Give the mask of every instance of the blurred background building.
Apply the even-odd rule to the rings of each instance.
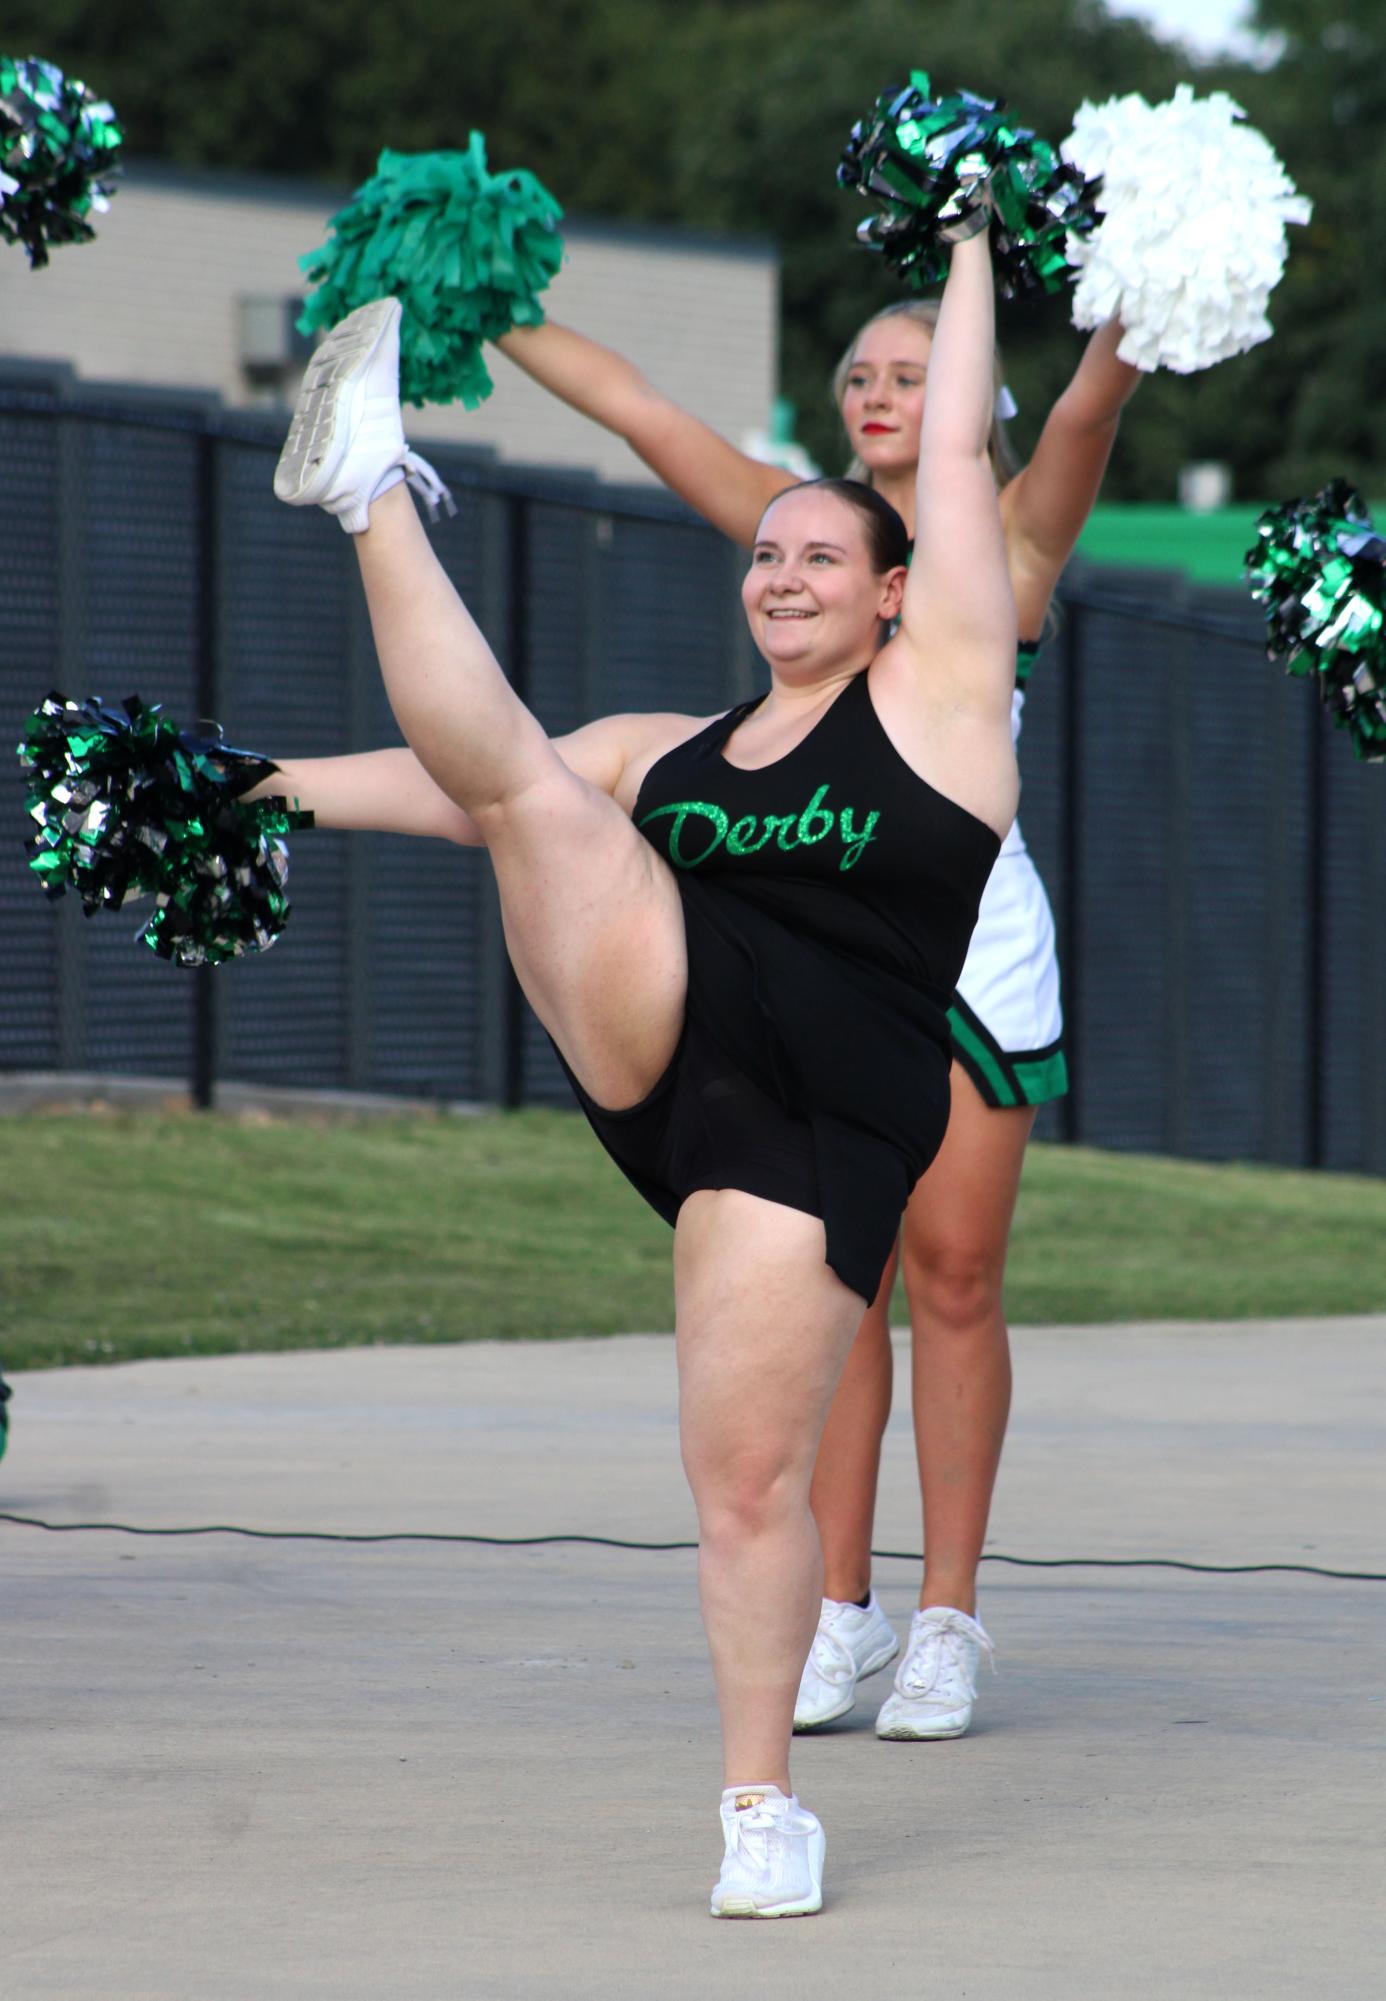
[[[289,406],[311,344],[294,329],[305,289],[297,259],[323,243],[328,220],[351,192],[267,175],[235,175],[212,169],[183,170],[137,162],[129,166],[94,242],[55,257],[43,272],[27,279],[14,252],[0,296],[0,364],[16,358],[68,364],[80,379],[215,392],[228,407]],[[629,357],[677,401],[731,439],[770,432],[778,383],[779,260],[769,241],[634,223],[597,223],[564,218],[565,267],[545,296],[546,309]],[[612,479],[646,481],[653,477],[625,445],[541,391],[494,350],[487,351],[496,391],[478,410],[431,406],[408,415],[410,436],[490,448],[507,460],[590,470]]]

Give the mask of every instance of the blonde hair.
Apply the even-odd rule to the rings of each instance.
[[[932,299],[908,299],[888,306],[860,326],[837,365],[832,376],[832,393],[840,416],[848,377],[852,368],[858,342],[869,327],[897,317],[903,317],[933,334],[938,322],[940,301]],[[998,487],[1004,486],[1020,468],[1020,461],[1008,437],[1004,422],[994,411],[988,444],[988,450]],[[844,476],[870,485],[870,475],[860,458],[854,454]],[[1003,381],[1002,359],[997,348],[993,361],[993,390],[999,394]]]

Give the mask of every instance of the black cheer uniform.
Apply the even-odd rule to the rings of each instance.
[[[1001,844],[993,830],[912,772],[879,723],[864,670],[850,682],[800,744],[768,766],[747,772],[725,761],[721,747],[758,702],[741,704],[656,762],[643,782],[632,818],[641,833],[676,869],[687,931],[688,991],[684,1031],[668,1070],[638,1106],[614,1111],[596,1105],[568,1071],[581,1105],[604,1146],[642,1195],[671,1223],[694,1190],[736,1188],[822,1217],[828,1265],[866,1301],[875,1294],[912,1186],[938,1151],[948,1121],[950,1041],[947,1013],[988,875]]]

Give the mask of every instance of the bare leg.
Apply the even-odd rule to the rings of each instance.
[[[681,1027],[687,984],[682,912],[675,878],[611,799],[568,769],[533,716],[519,700],[434,555],[405,487],[399,486],[374,501],[368,531],[355,537],[382,673],[397,720],[429,776],[464,812],[489,851],[499,887],[510,956],[527,998],[597,1102],[617,1108],[647,1094],[670,1059]]]
[[[958,1065],[952,1071],[952,1110],[944,1146],[913,1194],[903,1230],[903,1261],[914,1339],[913,1405],[923,1500],[926,1558],[920,1607],[945,1606],[976,1615],[976,1578],[1010,1406],[1011,1366],[1002,1295],[1007,1246],[1024,1154],[1035,1116],[1033,1108],[991,1109]]]
[[[725,1785],[766,1783],[791,1792],[788,1761],[795,1698],[818,1618],[823,1564],[808,1494],[819,1438],[837,1377],[860,1318],[861,1302],[824,1263],[824,1228],[817,1218],[732,1190],[692,1194],[681,1209],[676,1233],[675,1260],[683,1460],[698,1509],[700,1592],[723,1725]]]
[[[814,1471],[811,1500],[822,1541],[824,1557],[824,1595],[845,1603],[865,1598],[871,1586],[871,1548],[882,1441],[892,1402],[893,1360],[889,1327],[889,1308],[898,1261],[898,1248],[891,1256],[876,1297],[863,1318],[851,1348],[827,1420]]]
[[[926,1578],[920,1602],[975,1613],[976,1577],[1009,1410],[1011,1379],[1008,1337],[1001,1301],[1009,1231],[1034,1110],[989,1108],[960,1067],[953,1067],[950,1124],[942,1148],[912,1195],[903,1230],[905,1278],[914,1335],[913,1405],[926,1530]],[[871,1582],[870,1554],[882,1439],[892,1401],[889,1308],[895,1260],[863,1319],[827,1422],[813,1482],[813,1507],[824,1543],[826,1595],[847,1602],[863,1598]]]

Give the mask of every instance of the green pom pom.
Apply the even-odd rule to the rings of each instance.
[[[156,954],[186,966],[213,965],[272,945],[288,917],[286,834],[314,820],[276,796],[246,803],[239,796],[278,768],[266,758],[225,745],[220,735],[198,736],[177,730],[160,709],[132,696],[117,710],[94,698],[75,703],[54,692],[29,719],[18,752],[29,781],[25,806],[38,831],[27,844],[31,868],[51,898],[74,888],[88,916],[143,895],[155,895],[157,907],[138,935]]]
[[[942,284],[949,268],[949,245],[984,216],[989,227],[996,287],[1004,299],[1057,290],[1069,278],[1068,239],[1094,230],[1097,189],[1032,131],[1008,119],[1003,100],[989,100],[966,91],[936,97],[927,72],[913,71],[906,86],[881,94],[871,112],[854,126],[837,171],[838,182],[875,202],[875,212],[858,227],[858,241],[883,257],[916,290]]]
[[[47,264],[50,248],[93,239],[94,230],[87,217],[107,211],[123,135],[111,106],[98,98],[83,84],[42,59],[0,56],[0,238],[23,244],[34,269]]]
[[[1386,539],[1376,532],[1361,496],[1342,479],[1334,479],[1310,499],[1298,499],[1267,509],[1257,521],[1257,541],[1245,558],[1252,595],[1266,606],[1269,658],[1282,662],[1289,673],[1313,679],[1335,725],[1348,730],[1356,755],[1371,762],[1386,759]]]
[[[491,393],[492,382],[482,357],[481,346],[517,326],[542,323],[538,295],[557,273],[562,259],[561,207],[526,169],[495,175],[488,170],[483,136],[473,131],[467,150],[408,155],[384,150],[374,175],[330,222],[331,240],[299,261],[308,279],[317,286],[298,324],[305,334],[333,325],[354,308],[389,294],[402,300],[400,399],[415,404],[461,402],[473,409]]]

